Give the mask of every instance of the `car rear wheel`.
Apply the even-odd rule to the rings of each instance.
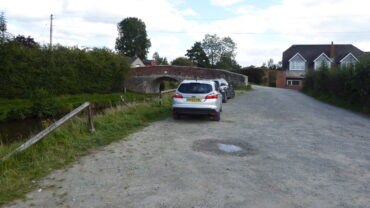
[[[215,116],[213,116],[213,120],[216,121],[220,121],[220,114],[222,113],[218,112],[217,112]]]
[[[181,117],[181,115],[179,114],[174,114],[173,117],[174,120],[179,120]]]
[[[222,101],[223,103],[227,103],[227,97],[226,92],[224,95],[223,93]]]

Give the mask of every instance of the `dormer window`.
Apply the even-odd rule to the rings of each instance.
[[[307,62],[303,57],[303,56],[298,53],[294,55],[289,61],[289,70],[305,70],[306,62]]]
[[[355,65],[358,61],[358,59],[351,53],[350,53],[346,55],[340,62],[341,67],[350,67]]]
[[[314,61],[314,69],[316,70],[322,67],[325,67],[330,68],[331,66],[332,60],[324,53],[321,54],[321,55],[317,57]]]

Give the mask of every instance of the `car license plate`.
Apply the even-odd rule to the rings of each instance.
[[[201,102],[201,99],[199,98],[188,98],[188,101],[191,102]]]

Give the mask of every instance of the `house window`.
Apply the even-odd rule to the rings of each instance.
[[[329,68],[331,67],[331,62],[323,60],[322,61],[318,61],[314,62],[314,69],[316,70],[324,67]]]
[[[340,62],[341,67],[343,68],[354,67],[355,65],[358,61],[356,57],[351,53],[350,53],[344,57]]]
[[[298,53],[292,57],[289,61],[289,70],[305,70],[306,60]]]
[[[317,57],[314,61],[314,69],[316,70],[321,68],[324,67],[330,68],[331,66],[331,64],[332,60],[324,53],[321,54],[321,55]]]
[[[301,81],[299,80],[287,80],[287,85],[290,86],[300,86]]]
[[[290,64],[290,70],[305,70],[305,62],[301,61],[291,61]]]

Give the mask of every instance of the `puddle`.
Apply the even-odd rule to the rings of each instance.
[[[257,150],[251,145],[243,140],[233,139],[218,140],[212,139],[208,139],[204,140],[199,140],[194,142],[193,145],[193,150],[200,152],[208,153],[212,154],[221,155],[227,155],[243,157],[246,156],[253,155],[257,154]]]
[[[237,152],[242,150],[243,149],[238,146],[233,145],[229,144],[224,144],[218,143],[217,145],[220,150],[230,153],[233,152]]]

